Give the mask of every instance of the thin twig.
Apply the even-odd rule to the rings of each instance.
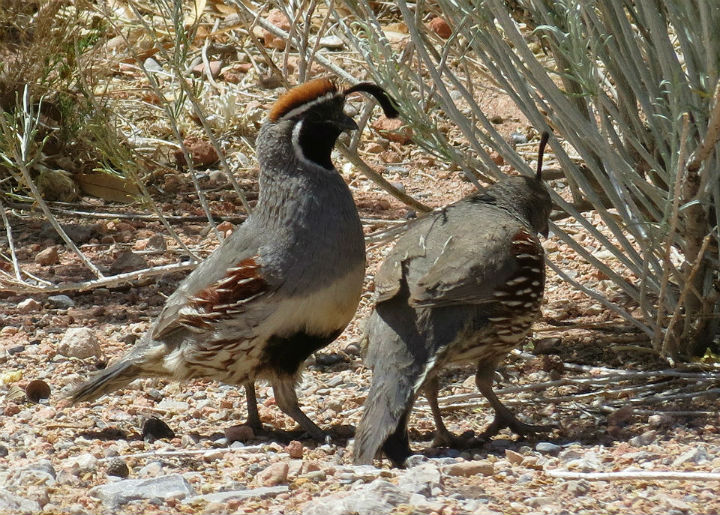
[[[194,449],[171,451],[156,451],[141,453],[122,455],[123,459],[134,458],[165,457],[199,455],[220,452],[230,452],[234,453],[239,452],[245,452],[252,453],[260,451],[266,446],[261,444],[257,445],[238,447],[228,447],[209,449]],[[116,457],[108,457],[106,458],[102,458],[98,461],[103,462],[114,460]]]
[[[672,316],[665,333],[662,344],[662,352],[665,356],[668,352],[668,347],[670,343],[670,337],[675,324],[679,319],[681,315],[681,309],[695,277],[700,268],[704,258],[705,251],[706,251],[711,240],[711,236],[709,233],[704,239],[701,247],[698,253],[697,258],[693,264],[692,268],[687,276],[683,289],[673,312]]]
[[[652,339],[653,347],[660,351],[664,351],[661,347],[661,337],[663,325],[667,304],[665,297],[669,281],[671,266],[671,251],[673,242],[676,236],[677,225],[679,217],[679,206],[681,194],[681,189],[683,173],[686,158],[687,138],[689,130],[689,117],[685,113],[683,120],[680,143],[680,149],[678,157],[678,165],[675,182],[673,199],[669,223],[669,227],[665,243],[664,264],[660,287],[657,317],[655,330]]]
[[[710,155],[714,150],[720,138],[720,82],[717,83],[714,95],[714,105],[710,117],[705,135],[700,145],[690,158],[687,168],[690,171],[697,171],[703,162],[707,160]]]
[[[545,473],[552,477],[564,479],[583,479],[591,481],[607,481],[630,480],[636,481],[645,480],[671,481],[676,480],[707,481],[720,481],[720,473],[702,472],[657,471],[634,471],[612,472],[595,472],[591,473],[577,472],[573,472],[554,469],[556,470],[545,470]]]
[[[76,292],[86,291],[98,288],[108,288],[135,281],[145,280],[150,278],[195,269],[199,263],[191,262],[189,263],[178,263],[143,269],[87,281],[79,282],[73,282],[44,286],[36,286],[25,282],[17,283],[10,281],[4,281],[0,280],[0,291],[12,291],[18,293],[39,293]]]
[[[138,220],[160,222],[162,218],[156,214],[133,212],[96,212],[79,209],[71,209],[58,207],[52,203],[48,203],[50,209],[54,213],[93,219],[121,219]],[[206,216],[198,215],[164,215],[161,217],[171,222],[182,223],[202,222],[207,220]],[[241,215],[229,216],[212,213],[213,218],[223,221],[228,221],[235,224],[241,223],[247,218],[245,214]],[[9,208],[32,211],[35,210],[35,206],[29,203],[11,202],[7,204]]]
[[[9,250],[10,248],[11,258],[16,279],[19,281],[24,283],[21,273],[21,269],[17,257],[13,238],[12,229],[8,219],[2,199],[0,197],[0,213],[6,230],[6,234]]]

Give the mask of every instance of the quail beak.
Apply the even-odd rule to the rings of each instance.
[[[343,113],[337,118],[332,121],[339,129],[343,131],[358,130],[359,128],[356,122],[352,118],[348,116]]]

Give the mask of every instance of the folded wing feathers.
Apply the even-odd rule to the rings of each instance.
[[[187,303],[178,312],[177,323],[182,326],[194,332],[202,332],[212,328],[212,323],[245,312],[244,306],[261,296],[268,295],[267,285],[262,276],[261,269],[255,258],[251,257],[246,259],[227,269],[225,276],[188,299]]]

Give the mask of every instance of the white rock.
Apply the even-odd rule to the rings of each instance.
[[[82,475],[86,473],[95,471],[97,469],[98,459],[93,455],[89,453],[85,453],[75,456],[73,456],[64,461],[63,465],[73,473],[76,475]]]
[[[21,515],[30,514],[35,514],[39,512],[41,508],[39,503],[25,498],[14,495],[0,487],[0,513],[9,513]]]
[[[401,504],[407,504],[412,495],[402,490],[396,485],[382,479],[378,479],[368,484],[364,484],[354,488],[348,493],[327,496],[318,498],[306,504],[302,512],[303,515],[373,515],[381,513],[393,513],[393,508]]]
[[[182,401],[177,401],[167,397],[158,403],[157,408],[170,412],[175,413],[181,413],[185,412],[189,410],[189,403]]]
[[[6,486],[12,489],[24,489],[29,485],[34,485],[53,486],[56,482],[56,472],[52,464],[49,460],[42,460],[26,465],[26,466],[12,470],[6,480]]]
[[[407,469],[399,479],[398,482],[400,488],[410,493],[415,493],[427,496],[433,495],[434,491],[441,486],[441,474],[437,467],[432,463],[423,463],[422,465]]]
[[[686,463],[694,463],[699,464],[707,461],[709,458],[708,454],[705,448],[701,446],[694,448],[687,451],[673,461],[672,467],[677,467]]]
[[[185,499],[183,503],[194,503],[198,501],[225,503],[232,500],[240,500],[254,498],[264,498],[273,497],[279,494],[289,492],[289,487],[285,485],[279,485],[281,486],[263,487],[249,489],[237,490],[198,495]]]
[[[69,357],[73,357],[83,359],[93,357],[99,357],[101,353],[96,337],[93,331],[88,328],[80,327],[82,328],[68,328],[58,347],[59,354]]]
[[[129,479],[116,481],[95,487],[89,491],[89,495],[98,498],[107,506],[111,508],[116,508],[132,501],[144,499],[157,502],[173,499],[181,500],[196,494],[194,488],[184,477],[178,474],[173,474],[150,479]]]
[[[144,478],[154,478],[160,476],[164,471],[163,467],[163,463],[159,461],[151,461],[137,471],[137,476]]]
[[[42,306],[40,302],[32,298],[28,298],[18,303],[17,308],[20,313],[26,313],[35,312],[41,309]]]
[[[333,49],[339,49],[343,48],[344,44],[343,40],[337,36],[333,35],[321,38],[319,44],[323,47]]]

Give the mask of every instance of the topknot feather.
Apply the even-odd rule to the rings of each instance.
[[[294,87],[279,97],[272,107],[269,114],[269,121],[274,122],[301,105],[330,93],[337,93],[337,87],[332,80],[325,78],[318,78]]]

